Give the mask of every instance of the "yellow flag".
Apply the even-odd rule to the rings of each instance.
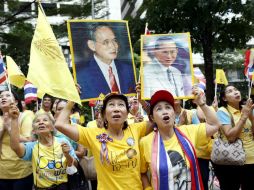
[[[221,84],[228,85],[228,81],[226,77],[225,73],[223,69],[216,69],[216,82],[217,84]]]
[[[6,56],[7,67],[8,77],[10,81],[11,84],[19,88],[22,88],[24,86],[26,78],[20,69],[14,61],[10,56]]]
[[[48,23],[45,15],[40,3],[39,2],[37,24],[31,45],[30,56],[30,61],[28,73],[27,80],[34,84],[40,91],[62,99],[70,100],[77,103],[81,104],[80,98],[73,79],[66,62],[63,54],[49,23]]]

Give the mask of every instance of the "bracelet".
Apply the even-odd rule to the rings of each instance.
[[[197,106],[201,107],[205,105],[206,103],[205,102],[199,105]]]

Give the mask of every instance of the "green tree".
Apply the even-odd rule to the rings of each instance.
[[[138,35],[143,33],[145,27],[145,23],[149,22],[149,28],[155,30],[156,34],[171,33],[190,32],[191,36],[192,44],[194,51],[202,51],[203,53],[205,65],[205,74],[207,81],[207,97],[209,104],[212,100],[214,95],[214,85],[213,81],[214,77],[213,72],[213,60],[212,58],[213,52],[221,52],[227,48],[233,49],[238,48],[244,48],[247,41],[254,36],[254,0],[248,0],[244,3],[240,0],[169,0],[144,0],[143,4],[140,9],[138,14],[135,19],[130,19],[130,26],[134,43],[139,39]],[[146,15],[144,19],[140,19],[140,15],[146,10]]]

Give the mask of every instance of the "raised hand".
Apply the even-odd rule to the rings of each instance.
[[[177,125],[186,125],[187,123],[187,114],[186,110],[182,110],[184,111],[180,114],[179,119],[179,124]]]
[[[194,99],[193,102],[199,106],[201,106],[205,104],[205,96],[204,92],[203,92],[196,86],[195,85],[192,89],[192,94],[194,95]]]
[[[242,115],[241,117],[242,119],[246,119],[250,117],[252,117],[252,113],[254,108],[254,106],[253,102],[251,98],[249,98],[246,102],[246,104],[242,106],[242,110],[241,111]]]
[[[64,143],[61,143],[62,150],[65,157],[69,156],[70,148],[70,147],[66,142],[62,142]]]

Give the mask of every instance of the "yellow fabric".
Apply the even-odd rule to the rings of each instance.
[[[51,95],[55,97],[73,101],[79,104],[81,104],[80,98],[73,79],[60,47],[42,9],[41,4],[39,4],[37,25],[35,30],[33,39],[31,44],[30,59],[29,68],[28,73],[27,80],[34,84],[38,89],[43,92]]]
[[[19,88],[22,88],[24,86],[26,78],[20,69],[14,61],[10,56],[6,56],[7,68],[8,73],[8,77],[10,81],[11,84]]]
[[[83,145],[91,150],[94,156],[95,162],[95,167],[97,172],[98,186],[98,190],[112,189],[123,190],[139,190],[143,189],[142,186],[140,176],[140,163],[139,142],[140,138],[144,136],[146,131],[146,122],[141,122],[139,123],[131,124],[128,128],[124,130],[124,137],[120,140],[113,139],[113,142],[107,142],[108,155],[110,164],[105,163],[101,164],[100,156],[101,144],[97,138],[96,140],[96,136],[103,133],[107,133],[106,128],[90,128],[78,126],[79,136],[79,143]],[[134,138],[135,142],[134,147],[127,144],[127,138]]]
[[[37,175],[34,175],[34,184],[38,187],[44,188],[49,187],[55,184],[60,184],[66,182],[67,182],[67,177],[66,170],[67,164],[66,157],[61,155],[63,155],[63,154],[60,142],[59,143],[56,139],[54,142],[54,151],[52,146],[50,147],[45,146],[41,144],[39,144],[39,155],[40,157],[39,162],[39,166],[36,161],[38,160],[38,144],[35,145],[33,149],[32,158],[33,156],[32,163],[33,173]],[[59,170],[55,171],[53,170],[48,168],[51,163],[52,166],[54,159],[56,163],[55,168]],[[54,172],[56,172],[60,175],[57,176],[57,181]],[[37,172],[39,173],[36,173],[36,168],[38,168]],[[52,160],[52,163],[49,162],[49,160]],[[55,156],[52,156],[54,152]]]
[[[98,127],[97,126],[97,124],[96,120],[92,120],[94,121],[90,121],[87,123],[87,127],[94,128]],[[89,157],[89,158],[93,156],[93,155],[90,149],[87,149],[87,157]]]
[[[214,139],[207,139],[208,143],[209,144],[204,144],[204,145],[197,148],[196,149],[196,154],[198,158],[206,159],[210,159],[212,150],[213,142],[214,144]],[[212,106],[208,106],[215,112],[216,112],[214,107]],[[213,135],[214,137],[218,134],[217,133]]]
[[[225,73],[223,69],[216,69],[216,82],[217,84],[221,84],[228,85],[228,81],[226,77]]]
[[[35,116],[33,112],[29,110],[26,110],[22,113],[21,118],[21,122],[20,120],[21,126],[25,126],[23,127],[21,127],[20,130],[21,136],[26,137],[30,137],[31,135],[32,128],[32,124],[34,117]],[[27,130],[28,129],[30,130]]]
[[[32,170],[31,163],[23,160],[18,157],[15,152],[11,149],[10,144],[10,138],[9,134],[5,131],[3,135],[2,144],[2,153],[0,157],[0,179],[20,179],[28,176],[32,174]],[[20,135],[26,137],[30,136],[31,135],[32,127],[31,125],[25,125],[25,122],[24,124],[20,126]],[[0,126],[2,129],[3,125],[2,117],[0,117]]]
[[[97,123],[96,120],[92,120],[94,121],[90,121],[87,123],[87,127],[92,128],[90,127],[95,128],[97,127]]]
[[[246,160],[245,164],[254,164],[254,143],[252,131],[252,125],[250,120],[248,119],[247,119],[241,133],[239,137],[242,141],[243,143],[243,147],[245,151],[246,155]],[[238,121],[239,121],[241,116],[241,112],[230,106],[227,106],[228,111],[229,110],[233,117],[235,125]],[[218,108],[228,114],[228,112],[225,108],[221,107],[222,108]],[[224,139],[226,138],[223,134]]]
[[[178,129],[186,135],[186,136],[192,143],[195,148],[198,148],[208,143],[208,139],[211,139],[207,137],[206,136],[206,128],[204,123],[196,125],[183,125],[178,127]],[[141,173],[144,173],[148,171],[148,168],[151,172],[151,162],[152,148],[152,144],[154,137],[154,132],[150,134],[141,139],[140,143],[140,147],[141,167]],[[186,158],[185,157],[175,134],[168,140],[164,141],[163,140],[166,151],[166,152],[170,150],[178,152],[182,157],[182,158]],[[187,159],[185,159],[187,163],[188,169],[190,165]]]

